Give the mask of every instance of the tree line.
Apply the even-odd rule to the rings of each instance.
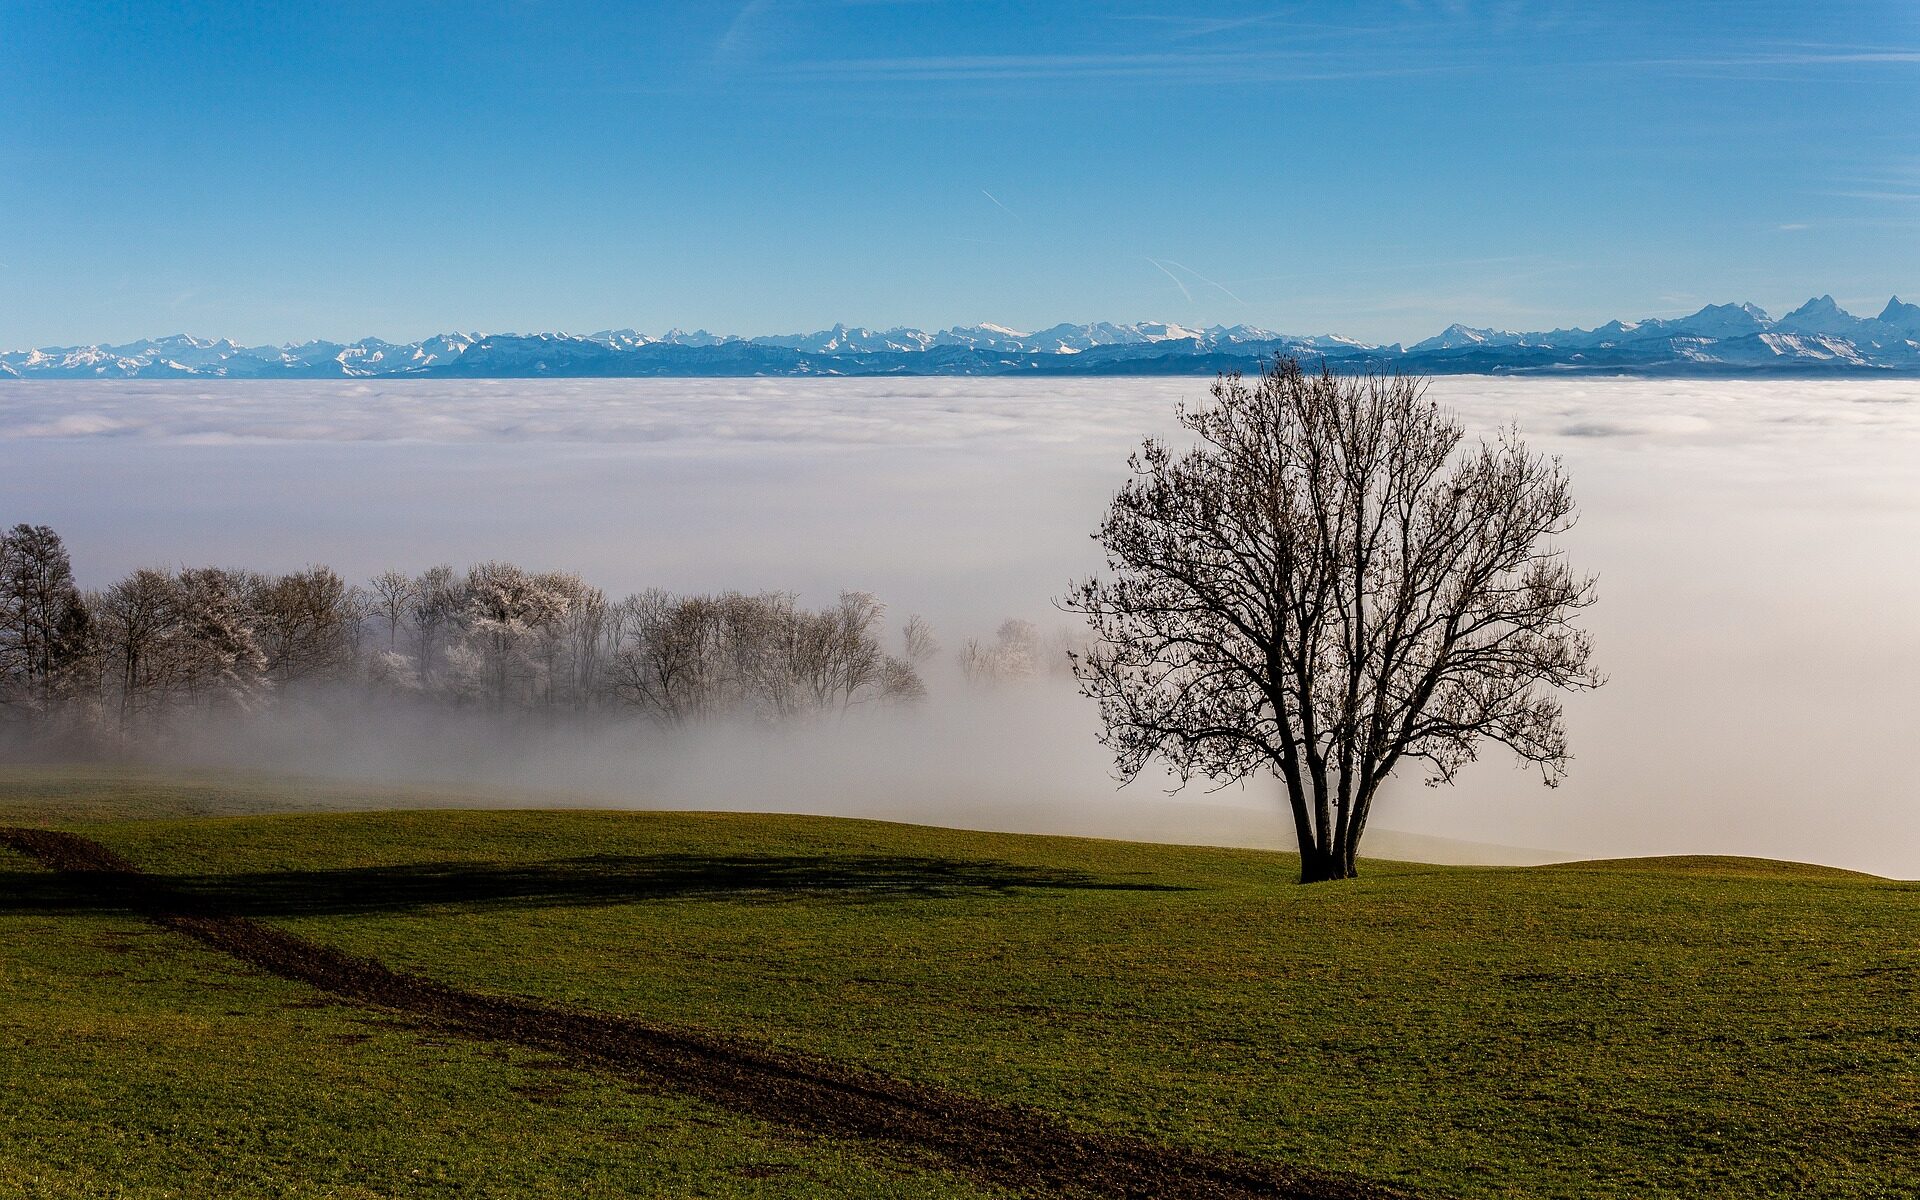
[[[80,589],[61,538],[49,527],[21,524],[0,535],[0,722],[38,733],[134,738],[163,732],[192,714],[255,711],[305,687],[351,684],[424,703],[502,713],[636,715],[667,728],[724,718],[784,724],[869,706],[911,703],[927,695],[923,672],[941,650],[931,626],[917,615],[890,631],[884,605],[869,593],[848,590],[823,608],[809,608],[786,592],[683,594],[654,589],[616,600],[572,572],[537,572],[494,560],[461,571],[442,565],[414,574],[390,570],[357,587],[324,565],[282,574],[216,568],[138,569],[102,590]],[[1024,621],[1009,620],[991,640],[968,639],[955,657],[966,680],[983,685],[1066,668],[1065,644]]]

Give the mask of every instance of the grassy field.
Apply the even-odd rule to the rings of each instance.
[[[972,833],[836,819],[707,814],[419,810],[445,797],[405,795],[403,811],[298,813],[298,807],[372,808],[379,793],[224,780],[17,772],[0,776],[0,823],[48,822],[89,834],[179,885],[311,938],[458,985],[720,1031],[1048,1110],[1073,1124],[1344,1171],[1456,1197],[1914,1196],[1920,1178],[1920,888],[1830,870],[1742,860],[1686,859],[1503,870],[1368,863],[1361,881],[1297,888],[1286,855]],[[0,1195],[981,1195],[978,1185],[850,1145],[805,1139],[716,1110],[482,1045],[425,1037],[394,1019],[331,1004],[71,894],[22,859],[0,855],[0,1024],[13,1054],[0,1057]],[[244,810],[249,794],[265,797],[272,815],[193,816]]]

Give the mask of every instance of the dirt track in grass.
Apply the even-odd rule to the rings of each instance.
[[[472,1038],[505,1042],[554,1054],[584,1068],[626,1074],[809,1134],[866,1140],[939,1160],[989,1184],[1031,1194],[1138,1198],[1142,1200],[1235,1200],[1252,1196],[1296,1200],[1410,1200],[1407,1193],[1357,1180],[1155,1144],[1123,1135],[1078,1131],[1032,1108],[998,1103],[825,1060],[757,1046],[743,1040],[457,989],[334,950],[250,919],[221,913],[165,887],[104,846],[74,834],[40,829],[0,828],[0,843],[56,870],[84,877],[103,898],[272,974],[312,986],[347,1001],[401,1013]]]

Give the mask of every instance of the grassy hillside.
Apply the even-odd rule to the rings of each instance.
[[[1300,889],[1281,854],[970,833],[834,819],[739,815],[435,811],[102,820],[119,802],[111,778],[86,779],[84,805],[50,776],[0,793],[0,821],[49,820],[87,833],[174,882],[303,935],[463,986],[716,1030],[1052,1111],[1066,1120],[1174,1143],[1317,1165],[1457,1196],[1907,1196],[1920,1189],[1920,888],[1816,868],[1697,857],[1516,870],[1369,865],[1361,881]],[[0,855],[0,1020],[22,1053],[0,1061],[0,1088],[20,1102],[0,1129],[0,1192],[77,1196],[129,1171],[148,1187],[288,1194],[972,1195],[973,1185],[843,1144],[807,1143],[730,1115],[472,1044],[424,1038],[394,1020],[331,1005],[68,893],[20,859]],[[190,811],[163,779],[130,784],[124,802],[144,814]],[[233,1149],[217,1168],[184,1134]],[[32,1176],[82,1184],[24,1186]]]

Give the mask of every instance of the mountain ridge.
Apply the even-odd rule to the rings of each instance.
[[[1059,324],[1029,333],[985,322],[930,332],[905,326],[882,330],[840,324],[811,333],[747,337],[674,329],[656,336],[624,328],[587,334],[447,332],[406,344],[375,338],[254,346],[181,334],[132,342],[0,352],[0,378],[423,378],[825,376],[1070,374],[1075,375],[1200,374],[1252,367],[1279,354],[1348,369],[1376,368],[1424,373],[1809,374],[1920,375],[1920,306],[1892,297],[1877,317],[1859,317],[1822,294],[1777,319],[1751,303],[1710,304],[1684,317],[1614,320],[1594,328],[1523,332],[1456,325],[1413,345],[1375,344],[1331,334],[1296,336],[1247,325],[1195,327],[1166,322]]]

